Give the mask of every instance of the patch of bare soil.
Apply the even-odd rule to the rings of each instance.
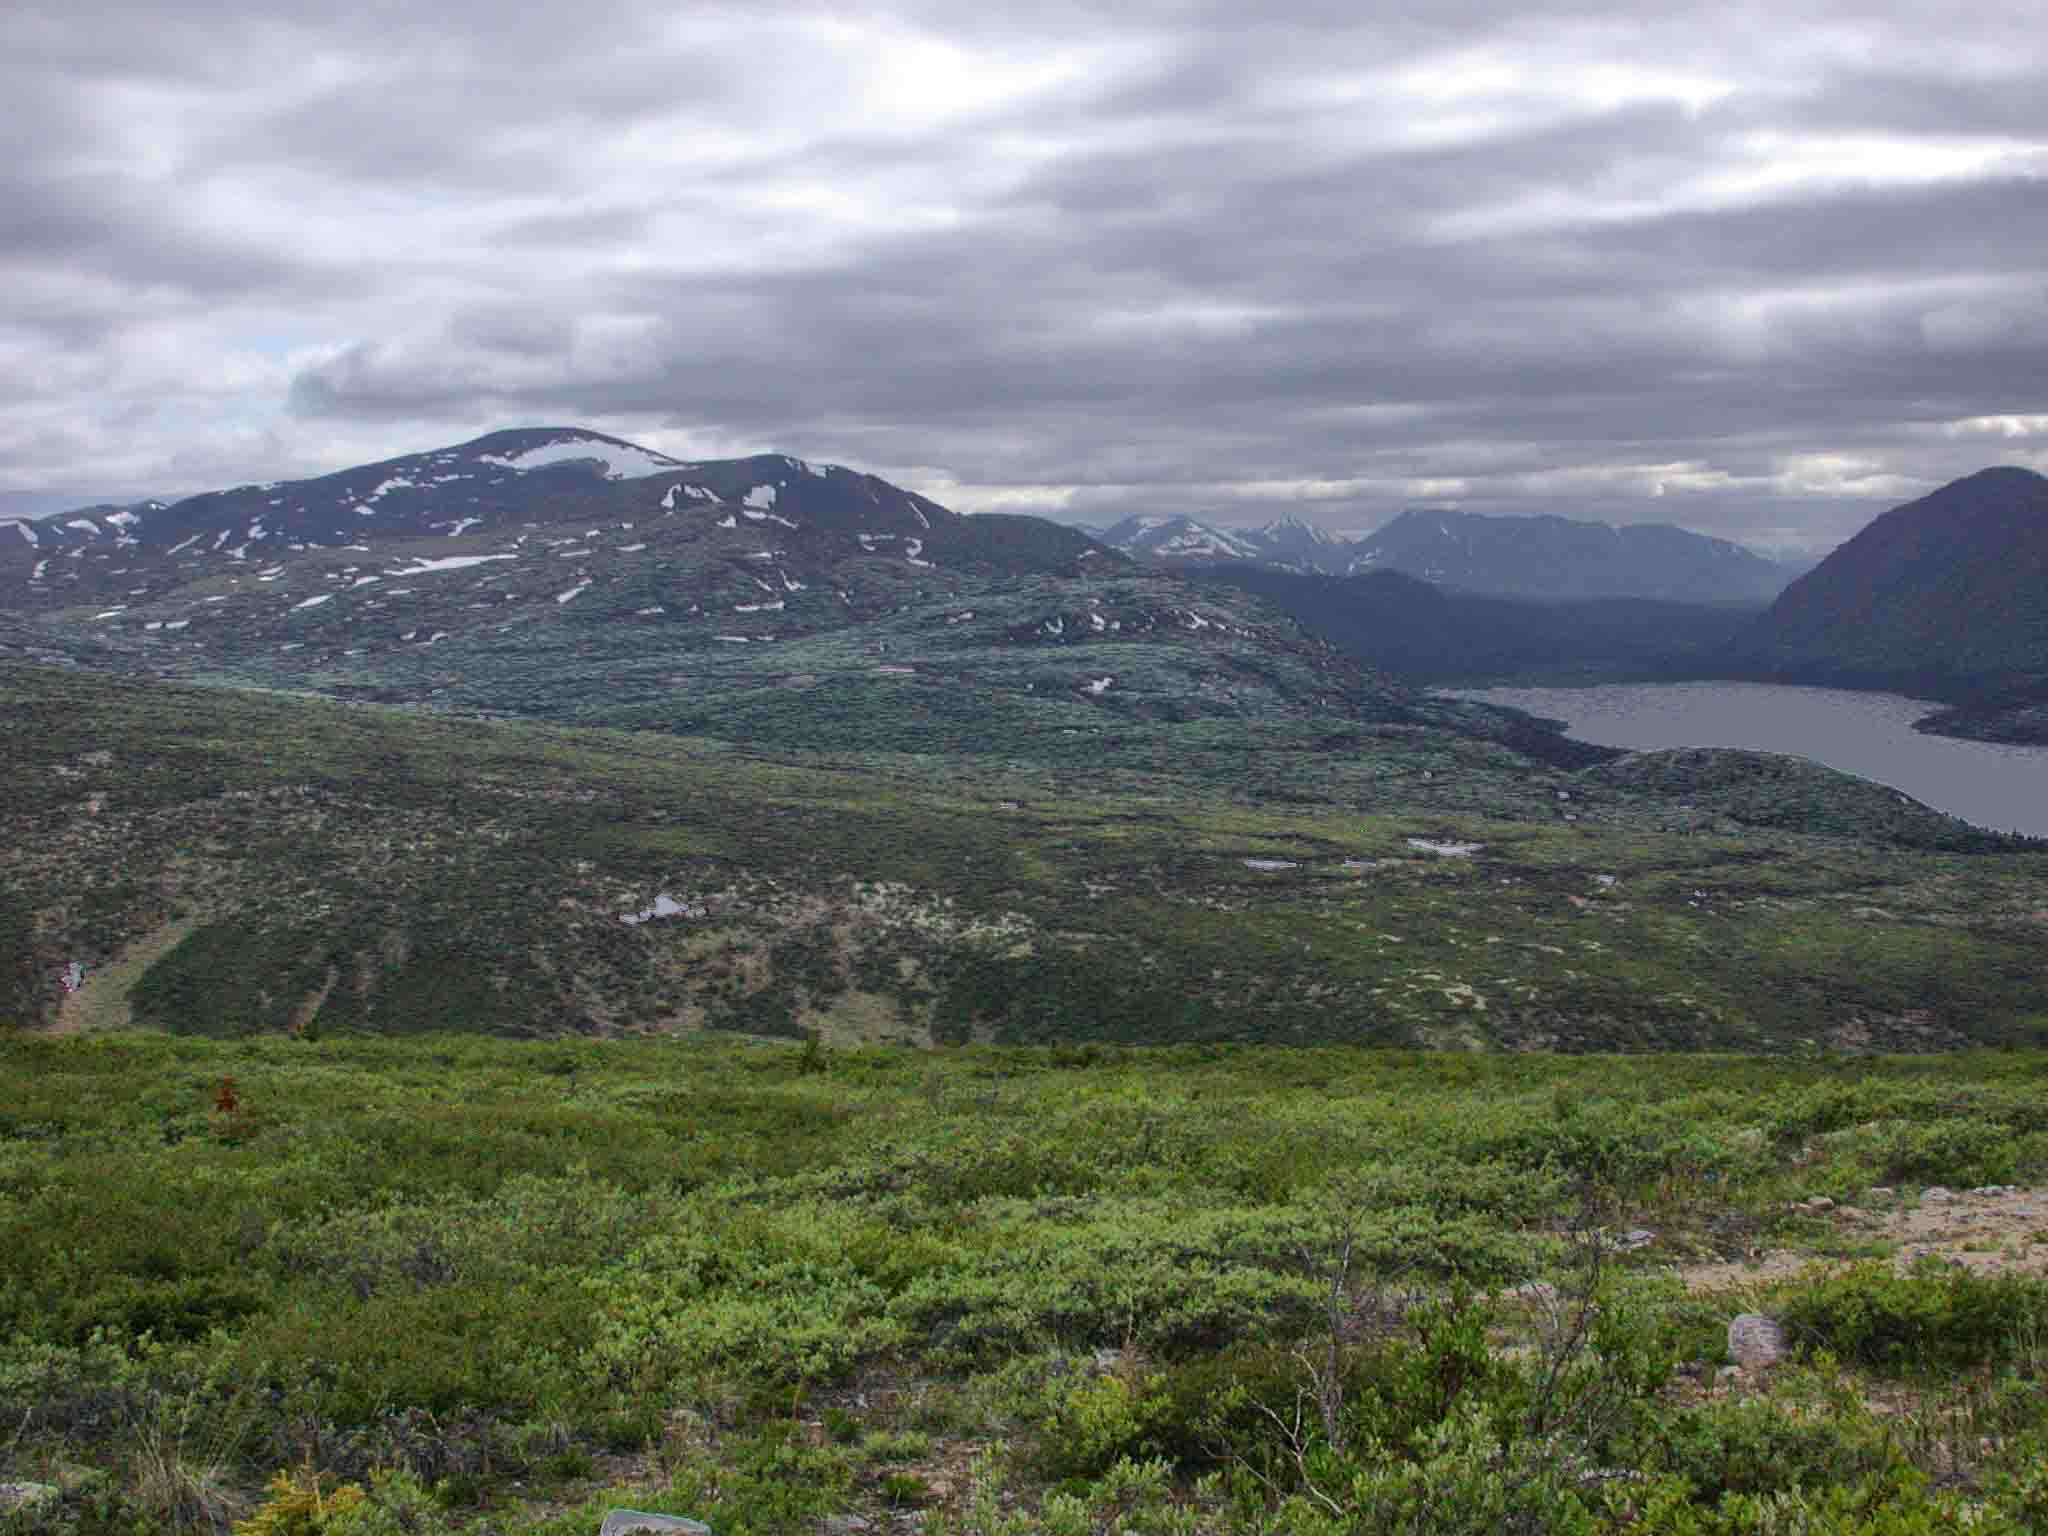
[[[1871,1190],[1862,1206],[1839,1206],[1813,1213],[1829,1221],[1844,1240],[1865,1247],[1889,1247],[1895,1266],[1903,1272],[1925,1258],[1981,1272],[2048,1274],[2048,1189],[1996,1186],[1972,1191],[1926,1190],[1914,1204],[1887,1190]],[[1691,1291],[1711,1292],[1795,1277],[1810,1269],[1843,1262],[1798,1250],[1768,1250],[1748,1260],[1684,1265],[1678,1270]]]
[[[124,949],[116,960],[87,974],[81,988],[63,997],[48,1033],[62,1036],[131,1028],[133,1020],[128,998],[133,987],[149,967],[187,937],[201,920],[195,916],[166,924]]]

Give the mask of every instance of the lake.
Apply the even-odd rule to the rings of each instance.
[[[1443,690],[1463,698],[1503,705],[1568,722],[1573,739],[1634,750],[1686,747],[1738,748],[1798,755],[1897,789],[1930,806],[1988,828],[2048,837],[2048,748],[1993,744],[1917,734],[1911,723],[1941,706],[1897,695],[1737,682],[1691,682],[1532,689]]]

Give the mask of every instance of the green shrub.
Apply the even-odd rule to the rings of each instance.
[[[1959,1370],[1999,1363],[2037,1345],[2048,1328],[2048,1281],[2022,1275],[1990,1274],[1924,1265],[1908,1275],[1897,1275],[1888,1264],[1874,1262],[1855,1266],[1792,1294],[1782,1305],[1783,1318],[1794,1342],[1808,1349],[1826,1349],[1839,1358],[1891,1374],[1912,1375]]]

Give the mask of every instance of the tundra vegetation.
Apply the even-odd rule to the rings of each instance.
[[[932,1532],[1895,1532],[2039,1530],[2047,1508],[2048,1228],[2026,1187],[2048,1176],[2048,1059],[2020,1050],[1913,1057],[1582,1056],[1227,1047],[846,1048],[698,1035],[622,1040],[127,1035],[0,1042],[0,1480],[57,1490],[0,1518],[10,1532],[588,1533],[611,1505],[693,1514],[723,1535],[894,1527]],[[1769,1370],[1728,1371],[1727,1325],[1746,1312],[1781,1319],[1789,1353]],[[1946,1239],[1922,1224],[1961,1202],[1979,1215]]]
[[[0,1531],[586,1534],[612,1504],[693,1514],[723,1536],[890,1526],[926,1532],[1623,1533],[2026,1531],[2048,1519],[2041,1229],[2030,1193],[1964,1195],[1970,1221],[1942,1226],[1943,1193],[2048,1183],[2041,977],[2048,858],[1822,770],[1715,753],[1568,767],[1412,719],[1084,716],[1050,733],[849,693],[842,745],[793,744],[814,696],[761,693],[719,737],[472,720],[18,667],[0,683],[0,1485]],[[1767,1372],[1723,1376],[1733,1316],[1778,1317],[1791,1353]],[[864,714],[896,748],[857,746]]]

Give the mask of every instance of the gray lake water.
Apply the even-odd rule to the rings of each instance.
[[[1940,706],[1896,695],[1733,682],[1694,682],[1535,689],[1446,690],[1463,697],[1567,721],[1572,738],[1635,750],[1681,747],[1726,747],[1792,754],[1895,788],[1930,806],[1985,827],[2048,837],[2048,748],[1991,744],[1918,734],[1911,724]]]

